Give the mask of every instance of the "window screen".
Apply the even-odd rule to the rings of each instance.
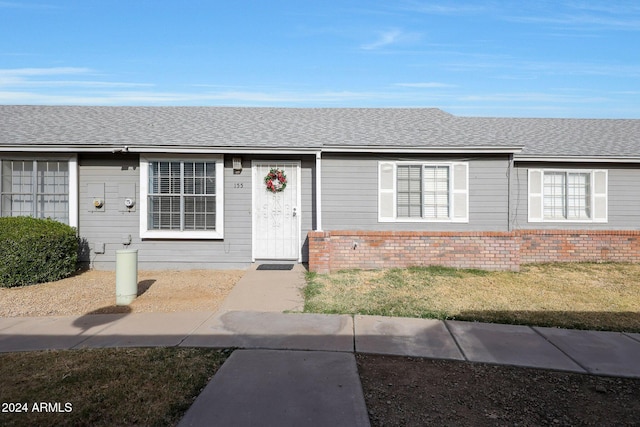
[[[559,172],[545,172],[544,177],[544,217],[550,219],[564,218],[566,214],[564,213],[566,192],[565,173]]]
[[[449,167],[436,165],[397,165],[397,217],[439,219],[446,219],[450,218],[449,203],[450,186],[449,181]]]
[[[445,218],[449,218],[449,166],[424,166],[423,170],[424,190],[423,198],[424,208],[424,217],[436,219]]]
[[[587,219],[591,217],[590,208],[590,173],[569,173],[567,176],[567,219]]]
[[[215,162],[163,161],[154,161],[149,163],[148,228],[152,230],[216,230],[216,193]]]
[[[39,218],[50,218],[68,224],[69,220],[69,170],[67,161],[17,160],[2,160],[1,195],[2,216],[31,216]]]
[[[549,172],[545,171],[543,184],[544,188],[544,215],[545,219],[587,219],[591,218],[590,194],[591,194],[590,186],[591,174],[587,172],[583,173]]]
[[[422,215],[422,207],[421,194],[422,192],[421,165],[402,165],[397,167],[397,213],[398,217],[416,217],[420,218]]]

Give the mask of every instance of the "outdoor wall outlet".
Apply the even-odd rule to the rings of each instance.
[[[97,254],[104,254],[105,252],[105,243],[99,242],[97,242],[93,244],[94,248],[94,253]]]

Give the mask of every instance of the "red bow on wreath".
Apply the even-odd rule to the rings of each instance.
[[[264,181],[266,185],[266,189],[274,193],[283,191],[286,187],[287,180],[286,176],[282,170],[278,169],[272,168],[265,178]]]

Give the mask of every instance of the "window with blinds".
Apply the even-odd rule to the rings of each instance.
[[[589,173],[567,173],[567,190],[566,213],[566,218],[571,219],[584,219],[591,218],[591,211],[590,206],[591,194],[590,183],[591,179]]]
[[[0,201],[2,216],[30,216],[38,218],[51,218],[69,225],[69,166],[67,161],[35,160],[1,160],[1,172]]]
[[[608,170],[603,170],[528,169],[528,222],[608,222]]]
[[[216,231],[217,196],[216,191],[216,162],[174,161],[150,161],[149,165],[148,206],[148,230],[173,230],[178,231],[201,230]]]
[[[423,195],[423,204],[424,208],[423,217],[437,219],[450,218],[449,196],[450,192],[449,177],[449,166],[423,166],[423,173],[424,188]]]
[[[422,179],[421,166],[417,165],[404,165],[397,167],[397,215],[400,217],[422,217]]]
[[[591,194],[590,189],[590,173],[579,172],[575,173],[567,172],[551,172],[545,171],[543,177],[543,191],[544,219],[587,219],[591,218],[590,207]]]
[[[445,219],[450,218],[450,207],[449,196],[450,192],[449,173],[449,166],[441,165],[397,165],[397,217],[404,218]]]
[[[380,160],[378,164],[378,222],[446,222],[469,223],[469,162],[423,162]]]

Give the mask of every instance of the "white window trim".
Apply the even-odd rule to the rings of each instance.
[[[540,218],[532,217],[530,209],[528,212],[528,222],[535,223],[608,223],[608,190],[605,194],[605,205],[606,217],[602,219],[595,219],[595,205],[596,201],[595,186],[595,172],[601,172],[605,173],[605,188],[608,188],[608,171],[600,169],[572,169],[546,168],[544,169],[528,169],[528,175],[527,196],[530,204],[532,183],[531,180],[531,172],[536,171],[541,173],[540,180],[541,191],[540,195],[541,199],[540,212],[539,211]],[[591,218],[585,219],[570,219],[554,218],[552,219],[544,217],[544,173],[589,173],[589,178],[590,192],[589,196],[591,209]]]
[[[378,192],[382,191],[393,194],[393,218],[386,218],[381,215],[381,211],[380,200],[378,204],[378,222],[407,223],[469,223],[469,166],[468,162],[456,162],[452,161],[448,162],[418,161],[378,161]],[[447,166],[449,169],[449,217],[436,219],[426,218],[412,218],[398,217],[397,212],[397,166],[403,166],[405,165],[432,166]],[[465,178],[466,182],[466,202],[467,210],[465,218],[454,218],[455,209],[454,202],[454,192],[458,192],[461,190],[455,190],[454,185],[454,167],[463,163],[466,167],[466,174]],[[381,190],[381,182],[380,163],[388,163],[393,164],[393,190]]]
[[[224,226],[224,155],[204,155],[196,157],[184,157],[177,155],[158,155],[148,156],[140,155],[140,237],[143,239],[222,239],[224,236],[223,224]],[[155,161],[201,162],[206,161],[216,163],[216,227],[215,231],[194,230],[187,231],[173,230],[148,230],[148,221],[149,163]]]
[[[69,225],[77,229],[79,225],[79,179],[77,155],[74,155],[68,158],[69,182]]]
[[[37,156],[33,157],[29,156],[9,155],[4,155],[0,157],[0,161],[5,160],[56,161],[68,161],[68,217],[69,221],[68,225],[77,229],[79,221],[78,211],[79,209],[79,190],[78,165],[77,154],[72,155],[66,155],[58,156],[54,155],[45,157],[41,156]]]

